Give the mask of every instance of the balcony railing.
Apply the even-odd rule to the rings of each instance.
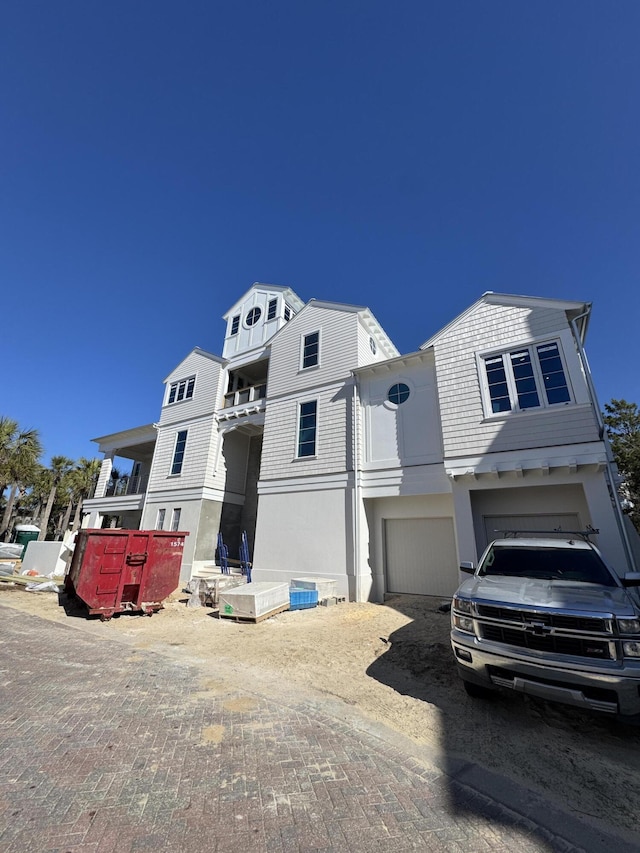
[[[262,400],[266,397],[266,382],[258,385],[246,387],[237,391],[225,395],[224,400],[224,408],[230,408],[235,406],[244,405]]]
[[[143,494],[146,490],[148,482],[148,478],[139,475],[134,477],[128,476],[123,476],[115,480],[110,480],[105,491],[105,497],[111,497],[118,496]]]

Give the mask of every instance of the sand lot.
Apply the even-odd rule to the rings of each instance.
[[[234,679],[248,689],[277,696],[279,691],[303,689],[340,700],[364,715],[437,752],[446,767],[447,758],[460,756],[540,791],[577,816],[625,834],[640,831],[640,730],[591,714],[517,695],[501,694],[490,701],[469,699],[456,673],[448,641],[449,614],[438,610],[441,601],[414,596],[391,596],[384,605],[342,603],[335,606],[285,612],[255,625],[220,619],[210,607],[186,608],[186,595],[174,594],[154,616],[123,615],[106,622],[88,618],[55,593],[37,593],[1,586],[0,603],[103,636],[205,667],[212,678]]]

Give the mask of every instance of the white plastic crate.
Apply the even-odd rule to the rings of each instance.
[[[255,582],[244,586],[225,590],[220,592],[219,605],[219,613],[221,617],[234,618],[257,619],[263,618],[271,614],[289,608],[289,587],[287,583]]]
[[[297,588],[316,590],[318,593],[318,600],[320,600],[337,595],[337,586],[336,581],[320,577],[304,577],[302,578],[296,578],[291,580],[291,586]]]

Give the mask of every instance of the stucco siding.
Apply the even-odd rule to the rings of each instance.
[[[443,453],[434,364],[422,362],[412,365],[402,365],[381,375],[365,376],[360,379],[364,429],[366,440],[361,464],[364,469],[428,464],[442,461]],[[405,384],[409,389],[409,398],[400,405],[391,404],[388,399],[389,389],[397,383]]]
[[[303,500],[298,493],[260,495],[252,577],[255,581],[289,581],[294,577],[319,576],[336,579],[338,594],[349,595],[347,575],[351,568],[348,562],[350,520],[347,495],[340,489],[324,490],[304,492]],[[283,519],[286,519],[286,533],[283,533]]]
[[[588,392],[573,338],[564,311],[540,307],[530,308],[481,304],[434,343],[444,449],[447,457],[468,454],[485,453],[524,448],[598,440],[597,422],[589,402]],[[547,339],[560,340],[573,402],[566,405],[536,409],[493,416],[485,411],[481,388],[483,379],[478,361],[480,355]]]
[[[251,437],[234,429],[222,437],[222,447],[219,455],[218,476],[217,481],[226,492],[244,495],[247,470],[247,463],[250,441]]]

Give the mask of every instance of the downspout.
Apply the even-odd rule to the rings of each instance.
[[[591,310],[590,303],[587,310],[569,321],[572,328],[588,391],[592,406],[596,414],[599,436],[605,447],[606,459],[606,479],[614,509],[614,514],[621,537],[629,570],[635,570],[635,562],[632,549],[624,521],[624,516],[615,482],[612,461],[612,456],[601,412],[583,344],[583,336],[578,332],[577,322],[590,314]]]
[[[354,502],[352,522],[352,528],[354,559],[355,591],[356,602],[361,602],[361,577],[359,569],[360,567],[360,552],[359,535],[360,531],[359,514],[359,497],[360,493],[359,482],[358,453],[359,449],[358,416],[359,397],[357,376],[353,374],[353,460],[354,482]]]

